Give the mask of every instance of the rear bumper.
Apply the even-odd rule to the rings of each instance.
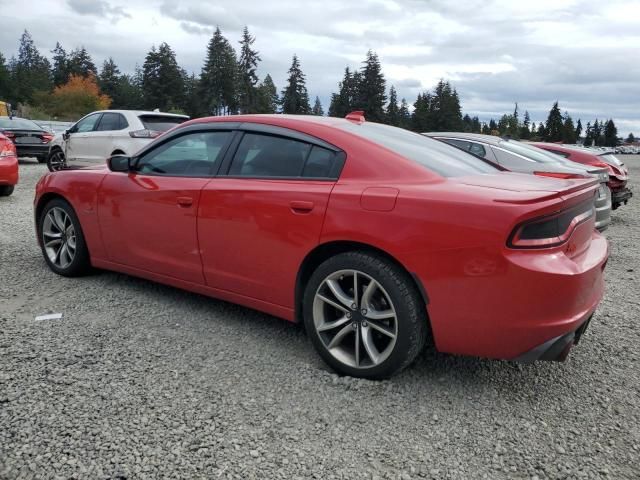
[[[18,170],[18,162],[17,157],[0,157],[0,185],[16,185],[18,182],[19,173]]]
[[[608,227],[611,222],[612,200],[612,196],[611,191],[605,184],[604,189],[604,195],[602,195],[595,201],[596,212],[595,227],[600,231],[604,231]]]
[[[612,192],[612,202],[614,207],[621,205],[619,204],[625,203],[633,196],[633,192],[628,188],[625,188]]]
[[[576,331],[572,331],[549,340],[514,359],[514,361],[525,363],[532,363],[539,360],[548,361],[564,361],[567,357],[573,345],[577,345],[580,339],[586,330],[593,316],[592,312]]]
[[[49,144],[15,144],[16,150],[19,157],[44,157],[48,155],[49,149]]]

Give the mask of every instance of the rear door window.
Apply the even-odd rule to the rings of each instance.
[[[307,143],[296,140],[278,136],[253,133],[245,133],[233,159],[229,173],[233,176],[290,178],[301,177],[305,168],[305,163],[311,152],[312,146]]]
[[[119,113],[108,112],[103,114],[97,127],[95,131],[116,131],[122,129],[127,124],[126,120],[123,115]]]
[[[185,122],[189,118],[181,117],[176,117],[164,115],[140,115],[139,118],[145,129],[160,132],[164,132],[172,128]]]

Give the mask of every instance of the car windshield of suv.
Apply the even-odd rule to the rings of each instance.
[[[6,117],[4,118],[0,118],[0,129],[9,130],[43,130],[43,128],[38,125],[34,122],[30,120],[18,118],[12,118]]]
[[[558,164],[567,165],[562,157],[535,147],[513,140],[504,140],[499,142],[499,147],[511,152],[522,156],[539,163]]]
[[[179,117],[159,115],[140,115],[139,118],[146,129],[151,131],[164,132],[188,120],[188,118],[184,117]]]
[[[444,177],[452,177],[479,174],[492,174],[502,171],[496,167],[473,155],[447,144],[404,129],[375,123],[366,123],[359,124],[350,122],[340,123],[339,127],[384,147],[402,156],[418,163],[430,170]]]

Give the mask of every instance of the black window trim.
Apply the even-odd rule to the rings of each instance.
[[[228,126],[225,128],[198,128],[185,128],[185,129],[170,135],[158,142],[153,142],[132,159],[132,172],[138,175],[174,178],[205,178],[209,179],[217,177],[221,167],[229,152],[229,149],[236,139],[238,135],[237,130]],[[201,133],[220,132],[218,131],[227,132],[230,134],[225,144],[221,149],[222,155],[222,161],[218,162],[215,171],[211,170],[208,175],[186,175],[164,174],[149,172],[139,173],[139,164],[141,159],[146,155],[166,144],[187,135]]]
[[[129,126],[125,116],[121,113],[117,112],[103,112],[101,116],[95,126],[93,131],[105,131],[103,132],[119,131],[123,130]],[[106,114],[112,114],[118,116],[118,126],[120,126],[123,119],[125,125],[119,128],[110,130],[98,130],[101,124],[104,119]]]

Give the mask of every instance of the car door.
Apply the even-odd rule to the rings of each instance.
[[[204,284],[197,234],[197,214],[201,199],[201,190],[215,173],[233,134],[230,130],[189,131],[173,135],[146,150],[136,159],[134,168],[128,173],[110,172],[101,184],[99,194],[99,217],[102,236],[109,260],[115,263],[193,283]]]
[[[92,152],[91,147],[92,143],[92,139],[96,134],[95,129],[99,122],[102,116],[101,112],[88,115],[75,124],[68,132],[68,137],[65,143],[65,155],[69,163],[78,164],[90,164],[95,162],[92,159]]]
[[[92,148],[90,153],[98,161],[105,161],[115,149],[116,137],[123,132],[121,131],[128,126],[127,121],[121,113],[113,112],[104,112],[95,129],[96,136],[92,138]]]
[[[223,174],[210,181],[202,191],[198,221],[198,235],[206,281],[209,286],[292,309],[294,302],[296,275],[304,257],[318,244],[329,196],[344,161],[344,154],[334,147],[316,139],[283,128],[255,126],[253,131],[244,131],[236,138],[221,170]]]

